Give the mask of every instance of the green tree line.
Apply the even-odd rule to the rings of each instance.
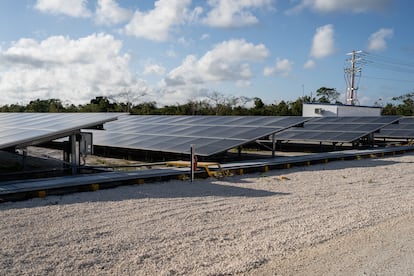
[[[0,106],[0,112],[127,112],[131,114],[142,115],[250,115],[273,116],[302,116],[302,103],[332,103],[341,104],[338,100],[339,93],[333,88],[322,87],[316,91],[316,97],[305,96],[301,97],[294,101],[283,101],[266,104],[261,99],[257,97],[250,99],[243,97],[228,97],[216,93],[207,100],[189,101],[183,104],[167,105],[159,107],[156,102],[145,102],[134,104],[114,101],[102,96],[97,97],[86,104],[76,105],[64,105],[60,99],[49,99],[43,100],[39,99],[31,101],[26,105],[13,104]],[[414,92],[392,98],[393,103],[388,103],[382,107],[382,115],[397,115],[410,116],[414,115]],[[246,105],[247,101],[251,104]]]
[[[166,105],[162,107],[158,107],[156,102],[144,102],[136,104],[113,102],[105,97],[97,97],[86,104],[80,105],[63,105],[61,100],[57,99],[51,99],[43,100],[39,99],[31,101],[26,105],[13,104],[0,106],[0,112],[127,112],[131,114],[142,115],[270,115],[283,115],[300,116],[302,112],[302,107],[303,99],[301,98],[292,102],[287,102],[283,101],[267,105],[259,98],[252,98],[253,106],[247,107],[243,104],[233,99],[224,99],[220,102],[214,103],[205,100],[199,101],[188,101],[184,104]]]

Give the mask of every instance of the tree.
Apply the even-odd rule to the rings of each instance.
[[[290,112],[288,103],[282,100],[281,102],[277,104],[277,103],[272,104],[270,108],[270,114],[265,114],[267,115],[280,116],[285,116],[290,115]]]
[[[321,87],[316,92],[317,97],[319,97],[318,102],[323,103],[336,103],[340,95],[340,93],[335,90],[337,89],[333,88]]]
[[[145,91],[136,92],[138,91],[131,91],[130,89],[126,88],[120,92],[109,95],[108,98],[118,105],[119,106],[117,107],[122,109],[118,111],[126,112],[130,112],[132,105],[137,102],[142,97],[146,95]]]
[[[106,97],[102,96],[98,96],[94,98],[96,99],[92,99],[89,104],[84,105],[79,107],[79,111],[84,112],[118,112],[123,111],[123,107],[119,105],[116,103],[111,103],[109,99]]]
[[[60,112],[61,112],[65,110],[65,109],[62,104],[61,100],[57,99],[50,99],[49,102],[49,112],[55,112],[53,113]]]
[[[64,111],[64,108],[61,101],[58,99],[54,99],[42,100],[38,99],[36,100],[28,102],[30,103],[26,106],[25,111],[28,112],[59,112]]]
[[[217,115],[230,115],[234,114],[233,110],[242,104],[244,104],[250,101],[250,99],[245,97],[241,97],[227,96],[216,91],[214,91],[207,96],[208,98],[212,103],[212,107],[216,109],[214,114]]]
[[[152,101],[154,102],[146,102],[136,105],[131,108],[131,114],[140,115],[154,115],[159,113],[157,111],[158,109],[156,105],[156,102]]]
[[[262,100],[261,98],[256,97],[252,99],[254,100],[253,101],[254,105],[251,109],[249,113],[249,114],[254,115],[265,115],[266,111],[266,106]]]
[[[10,104],[12,105],[5,105],[0,107],[0,112],[24,112],[26,107],[22,105],[14,104]]]
[[[263,108],[265,105],[261,99],[257,97],[256,97],[252,100],[254,100],[254,108],[259,109]]]
[[[384,115],[397,115],[397,108],[393,105],[389,103],[385,105],[382,109],[382,110],[381,114]]]
[[[296,101],[292,102],[289,103],[290,113],[290,115],[295,116],[302,116],[303,109],[303,105],[304,99],[302,96],[300,99],[299,97]]]
[[[393,97],[392,100],[395,101],[400,101],[401,103],[396,107],[398,116],[399,115],[409,116],[413,116],[414,114],[414,92],[410,93],[408,93],[397,97]]]
[[[245,116],[249,115],[258,116],[302,116],[302,107],[304,102],[315,102],[315,98],[307,96],[300,97],[294,101],[283,101],[266,104],[258,97],[252,98],[225,96],[216,92],[210,96],[210,100],[190,100],[183,104],[170,105],[162,107],[157,107],[156,101],[148,102],[144,102],[131,106],[130,114],[149,115],[234,115]],[[64,104],[58,99],[50,99],[44,100],[38,99],[31,101],[26,105],[13,104],[0,106],[0,112],[125,112],[127,109],[127,104],[123,102],[116,102],[112,103],[109,98],[101,96],[91,100],[90,103],[84,105]],[[381,104],[382,108],[382,115],[393,115],[414,116],[414,92],[394,97],[393,98],[394,103]],[[331,97],[331,92],[335,92],[334,89],[321,87],[318,95],[322,98],[326,99]],[[250,107],[246,107],[246,102],[250,102]]]

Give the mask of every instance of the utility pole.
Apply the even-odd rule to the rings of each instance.
[[[350,63],[350,67],[344,68],[345,77],[347,84],[347,93],[346,104],[353,105],[354,105],[358,102],[357,97],[357,93],[358,87],[355,87],[355,78],[358,77],[360,78],[361,74],[361,67],[357,67],[358,63],[361,59],[359,54],[363,52],[361,51],[355,51],[355,50],[350,53],[346,54],[351,56],[352,57],[348,60]]]

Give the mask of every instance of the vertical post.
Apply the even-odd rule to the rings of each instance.
[[[275,133],[273,133],[272,136],[272,158],[276,157],[275,156],[275,150],[276,144],[275,137]]]
[[[76,134],[71,134],[69,141],[70,139],[71,155],[71,170],[73,175],[78,173],[77,172],[78,160],[76,144]]]
[[[195,145],[193,144],[191,144],[190,151],[190,160],[191,158],[190,165],[191,169],[190,170],[190,181],[193,182],[194,180],[195,163]]]
[[[357,55],[362,51],[357,51],[353,50],[352,52],[347,54],[347,55],[351,55],[351,57],[348,61],[350,62],[350,66],[349,68],[345,68],[345,73],[346,81],[348,86],[347,91],[347,96],[346,103],[352,105],[358,104],[357,103],[357,97],[356,92],[358,89],[358,87],[355,87],[355,79],[357,75],[356,76],[357,73],[361,74],[361,68],[357,66],[359,61],[362,59]]]
[[[26,170],[27,156],[27,148],[23,148],[22,164],[23,170]]]

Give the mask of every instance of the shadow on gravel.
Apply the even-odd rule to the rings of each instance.
[[[213,183],[216,179],[198,180],[192,183],[184,181],[175,181],[155,183],[150,183],[142,185],[134,185],[124,186],[92,192],[85,192],[63,195],[51,195],[44,198],[36,198],[23,201],[0,203],[0,210],[27,208],[52,205],[61,205],[91,202],[109,202],[130,200],[139,199],[187,198],[218,197],[226,198],[227,197],[243,197],[250,198],[259,197],[282,196],[289,195],[289,193],[281,193],[270,191],[237,186],[222,184]]]
[[[386,158],[366,158],[359,160],[336,160],[325,163],[319,162],[310,166],[300,166],[292,165],[292,169],[279,169],[271,170],[265,173],[258,173],[246,174],[241,177],[235,176],[222,179],[222,183],[213,178],[198,180],[192,183],[188,181],[174,181],[136,185],[123,186],[94,192],[83,192],[71,194],[55,196],[51,195],[42,199],[36,198],[18,202],[10,202],[0,203],[0,210],[26,208],[50,205],[83,203],[88,202],[122,201],[126,200],[141,199],[207,197],[211,196],[220,197],[243,197],[250,198],[259,197],[282,196],[289,195],[289,193],[280,193],[272,191],[249,188],[249,178],[253,178],[283,175],[299,171],[312,171],[337,170],[353,168],[369,168],[382,166],[384,167],[400,163],[399,161],[389,160]]]

